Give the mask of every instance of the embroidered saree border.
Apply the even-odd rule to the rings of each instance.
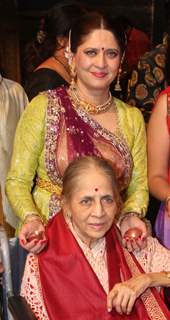
[[[154,296],[151,290],[152,289],[147,289],[140,297],[142,300],[144,304],[149,316],[151,320],[167,320],[167,318],[164,314]],[[133,259],[129,253],[124,248],[124,254],[129,267],[133,275],[136,276],[140,274],[141,273],[137,266],[134,262]]]

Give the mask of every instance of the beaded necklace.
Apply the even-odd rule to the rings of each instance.
[[[110,91],[109,92],[109,96],[108,100],[104,103],[99,105],[96,105],[86,101],[79,97],[76,86],[75,87],[75,83],[74,85],[70,85],[68,92],[73,102],[75,108],[78,109],[82,109],[86,111],[87,113],[92,114],[97,114],[105,112],[110,108],[113,102],[113,98]]]

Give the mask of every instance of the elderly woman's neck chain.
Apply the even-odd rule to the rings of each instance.
[[[104,103],[99,105],[96,105],[84,100],[79,96],[75,83],[71,85],[70,86],[68,91],[73,103],[75,108],[78,109],[82,109],[86,111],[87,113],[92,114],[97,114],[105,112],[109,110],[112,105],[113,101],[113,98],[110,91],[108,100]]]

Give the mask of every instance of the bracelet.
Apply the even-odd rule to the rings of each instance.
[[[169,199],[170,201],[170,195],[166,198],[165,202],[165,206],[167,210]]]
[[[22,223],[25,224],[26,224],[33,221],[42,221],[40,222],[44,223],[41,217],[36,213],[29,213],[27,214],[26,214]]]
[[[135,216],[140,218],[141,220],[141,214],[137,212],[129,212],[125,213],[118,218],[118,225],[120,226],[124,219],[130,217]]]

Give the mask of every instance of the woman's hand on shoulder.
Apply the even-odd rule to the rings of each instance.
[[[142,220],[136,215],[127,215],[127,217],[125,217],[121,223],[120,228],[121,233],[122,237],[122,242],[123,246],[127,248],[129,252],[138,251],[146,247],[146,239],[148,235],[148,231],[147,228],[146,223]],[[129,233],[130,229],[131,230],[134,229],[141,230],[141,234],[137,235],[137,237],[134,237],[126,236],[127,232]]]
[[[134,304],[136,300],[150,285],[150,277],[146,274],[141,274],[138,276],[132,277],[132,278],[128,280],[121,283],[117,283],[109,293],[107,297],[107,308],[108,312],[112,312],[111,311],[114,307],[118,313],[121,314],[130,314],[133,308]]]
[[[36,254],[37,254],[42,251],[47,244],[47,240],[45,234],[45,228],[41,220],[40,219],[36,219],[36,220],[29,221],[23,224],[19,234],[19,241],[21,246],[28,251],[33,253]]]

